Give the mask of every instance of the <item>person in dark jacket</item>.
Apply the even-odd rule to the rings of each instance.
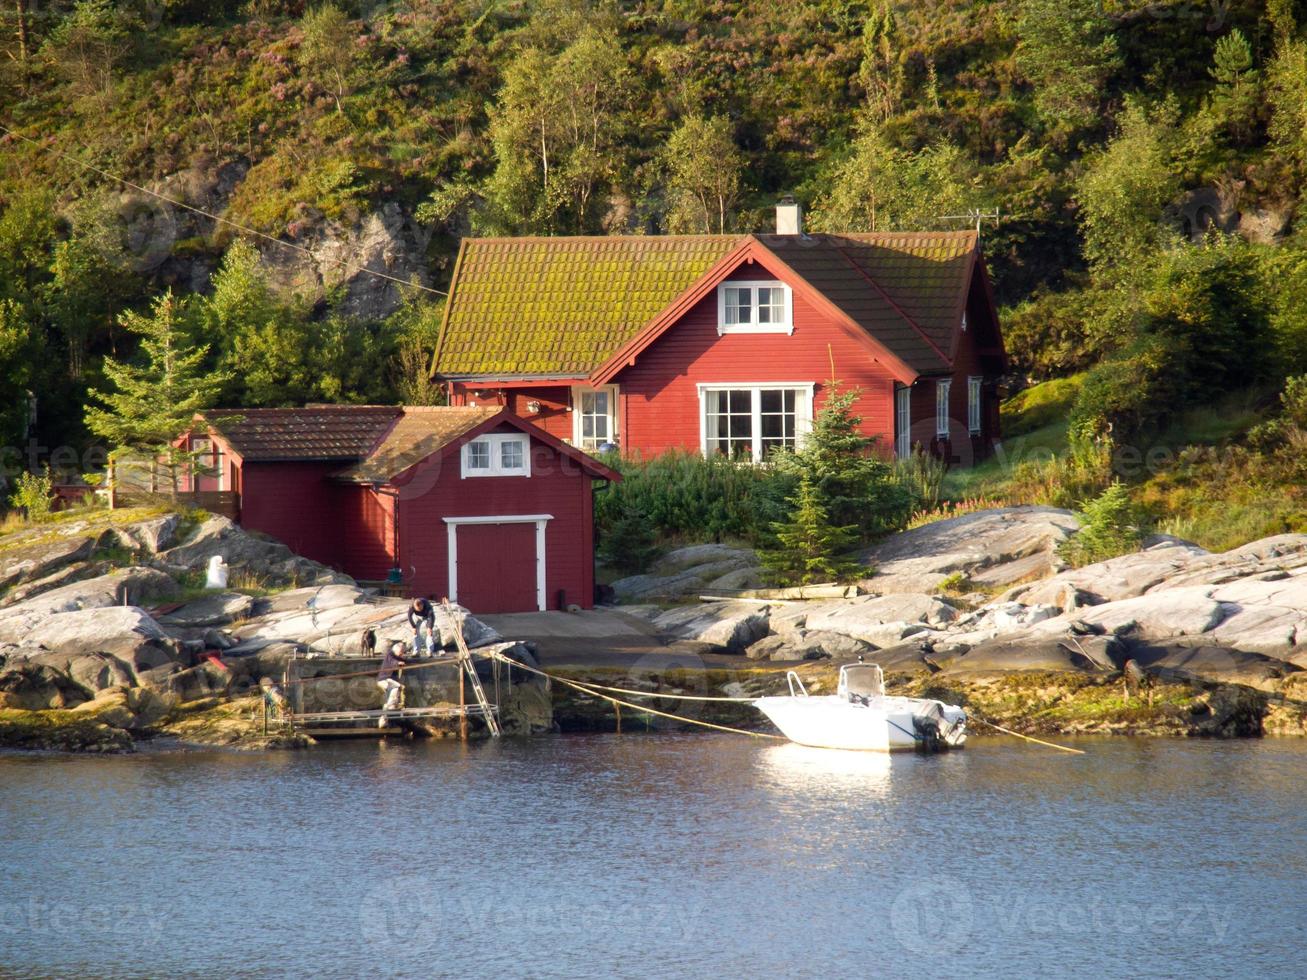
[[[413,649],[417,655],[435,654],[435,611],[430,601],[423,597],[416,597],[408,610],[408,622],[414,633]]]
[[[402,642],[395,642],[384,653],[377,677],[377,684],[386,696],[378,722],[378,728],[384,728],[388,722],[386,712],[399,708],[402,687],[401,681],[396,678],[397,668],[407,666],[408,662],[403,656],[406,648]]]

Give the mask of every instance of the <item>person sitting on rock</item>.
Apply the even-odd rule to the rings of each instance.
[[[414,631],[414,650],[417,655],[435,654],[435,615],[433,605],[425,597],[418,597],[413,600],[408,612],[408,623]]]
[[[387,726],[387,712],[398,709],[403,688],[402,682],[395,677],[398,668],[408,665],[408,661],[404,659],[405,645],[401,642],[396,642],[391,645],[383,656],[377,677],[377,684],[386,696],[378,722],[379,729]]]

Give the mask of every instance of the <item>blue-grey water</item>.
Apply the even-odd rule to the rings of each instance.
[[[964,752],[935,757],[883,757],[806,749],[729,735],[572,735],[466,746],[454,743],[336,744],[301,753],[149,752],[118,758],[0,756],[0,975],[123,977],[386,976],[680,977],[881,976],[1302,977],[1307,939],[1307,745],[1300,741],[1081,740],[1089,754],[1074,757],[1011,741],[978,740]]]

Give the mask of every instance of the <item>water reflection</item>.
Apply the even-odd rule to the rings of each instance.
[[[0,975],[261,976],[289,970],[311,976],[557,976],[577,980],[613,976],[985,975],[1115,975],[1300,977],[1307,867],[1307,739],[1246,742],[1080,740],[1088,754],[1074,757],[995,738],[940,756],[842,752],[719,735],[653,734],[543,737],[469,746],[440,741],[326,744],[305,753],[148,752],[117,758],[0,756]]]
[[[767,787],[772,791],[785,794],[844,793],[855,792],[867,798],[883,798],[890,794],[893,762],[889,753],[851,751],[817,748],[787,743],[765,747],[758,755],[756,765],[761,774],[768,777]]]

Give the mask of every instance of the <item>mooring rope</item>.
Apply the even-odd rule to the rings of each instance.
[[[721,725],[662,711],[643,705],[616,698],[602,692],[606,690],[648,698],[654,698],[743,703],[752,703],[757,698],[735,698],[683,695],[641,691],[574,681],[525,664],[498,651],[487,652],[480,649],[471,649],[473,655],[507,664],[570,687],[590,696],[639,711],[693,725],[758,738],[787,740],[780,736]],[[998,725],[971,709],[966,716],[1005,734],[1060,751],[1072,754],[1087,754],[1084,750],[1068,747],[1029,736]],[[376,675],[377,669],[359,672],[294,679],[288,684],[302,684],[312,681],[339,680]],[[439,658],[431,661],[394,668],[396,672],[417,670],[438,666],[460,666],[457,658]],[[900,728],[916,740],[917,736]]]
[[[1008,729],[996,724],[973,711],[968,717],[973,718],[1000,732],[1013,736],[1044,746],[1072,754],[1088,754],[1083,750],[1064,746],[1049,742]]]
[[[507,657],[498,651],[483,655],[510,663],[522,669],[573,688],[588,695],[645,713],[707,728],[758,738],[785,740],[784,736],[775,735],[720,725],[674,714],[612,697],[586,685],[532,667]]]

